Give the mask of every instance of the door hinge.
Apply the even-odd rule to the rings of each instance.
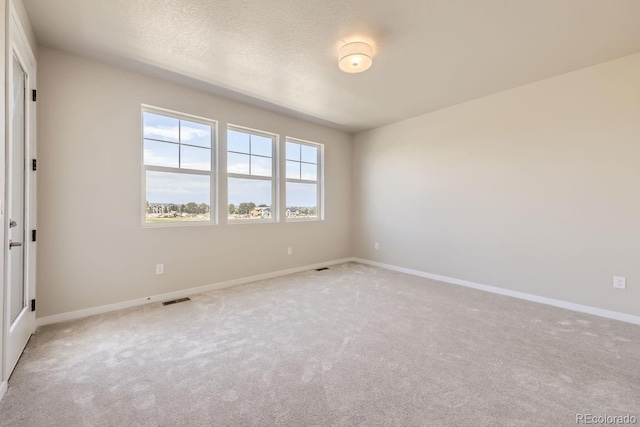
[[[31,310],[32,312],[36,310],[36,301],[37,300],[33,299],[31,301]]]
[[[32,91],[32,101],[35,102],[36,102],[37,98],[37,92],[34,88]]]
[[[32,242],[36,242],[36,230],[34,230],[36,229],[32,230]]]
[[[35,171],[37,170],[37,161],[36,159],[32,159],[32,170]]]

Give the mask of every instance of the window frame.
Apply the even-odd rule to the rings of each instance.
[[[286,136],[285,139],[283,159],[285,166],[284,207],[284,212],[285,222],[305,222],[324,221],[324,189],[325,185],[324,180],[324,144],[293,137]],[[287,160],[286,146],[287,142],[317,148],[317,181],[292,178],[286,177],[286,162],[291,160]],[[289,182],[307,184],[315,184],[318,186],[317,191],[317,216],[314,218],[291,218],[286,215],[287,203],[287,185]],[[301,157],[299,163],[309,163],[303,162]]]
[[[145,104],[141,104],[140,116],[141,170],[141,219],[143,228],[155,228],[193,226],[209,226],[218,224],[218,189],[217,185],[218,163],[218,121],[210,118],[175,111]],[[144,127],[144,113],[149,113],[209,126],[211,127],[211,145],[210,149],[211,161],[211,167],[209,171],[181,168],[179,163],[177,167],[157,166],[145,165],[144,154],[145,140]],[[151,223],[146,221],[146,176],[148,171],[192,175],[209,176],[209,202],[210,212],[208,221],[182,221]],[[178,142],[159,141],[176,144],[180,147],[182,144],[179,134]],[[203,147],[193,146],[199,148],[207,148]],[[190,144],[183,144],[189,146]]]
[[[226,171],[227,181],[226,195],[227,197],[226,210],[227,225],[249,224],[266,224],[279,222],[280,218],[278,206],[279,206],[279,163],[278,159],[279,149],[279,134],[252,128],[245,126],[227,123],[225,136],[226,146],[225,152],[227,169]],[[249,162],[254,154],[251,154],[251,145],[248,153],[243,153],[229,150],[228,137],[230,131],[240,132],[272,139],[271,161],[272,165],[272,170],[271,177],[256,175],[247,174],[233,173],[228,171],[228,156],[230,152],[236,154],[248,155],[250,157]],[[250,219],[229,219],[228,209],[229,203],[229,178],[245,179],[267,181],[271,181],[271,218]],[[258,157],[266,158],[266,156],[254,155]]]

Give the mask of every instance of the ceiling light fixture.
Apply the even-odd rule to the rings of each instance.
[[[372,60],[373,49],[371,45],[365,42],[351,42],[342,46],[339,51],[339,58],[338,65],[341,70],[348,73],[359,73],[365,71],[371,67],[373,61]]]

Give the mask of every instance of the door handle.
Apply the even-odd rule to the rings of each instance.
[[[12,247],[17,247],[22,246],[22,243],[20,242],[15,242],[9,241],[9,249],[10,251]]]

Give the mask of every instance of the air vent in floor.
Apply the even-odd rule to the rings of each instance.
[[[182,298],[169,301],[162,302],[163,306],[184,302],[187,301],[190,301],[190,298],[188,297],[184,298]]]

